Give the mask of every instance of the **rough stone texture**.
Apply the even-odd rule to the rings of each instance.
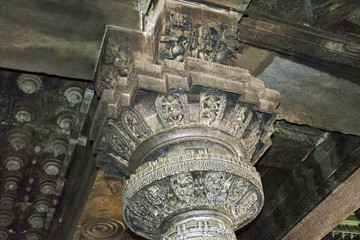
[[[348,178],[345,182],[336,189],[320,204],[307,216],[284,237],[283,240],[296,240],[305,239],[314,240],[323,238],[324,236],[360,207],[360,184],[359,186],[360,178],[360,170],[357,170],[353,175]],[[329,209],[336,209],[336,211],[329,211]]]
[[[265,82],[266,86],[279,91],[282,99],[278,111],[277,119],[299,124],[308,125],[332,131],[338,131],[347,134],[351,134],[360,135],[360,113],[359,109],[360,103],[360,86],[350,82],[291,61],[277,57],[275,57],[273,62],[258,77]]]
[[[0,7],[0,66],[6,68],[45,73],[53,75],[92,80],[96,62],[106,28],[106,25],[113,25],[136,29],[140,29],[140,20],[136,2],[131,0],[121,1],[110,0],[102,1],[45,1],[41,0],[29,1],[22,0],[18,1],[3,0]]]
[[[244,49],[238,53],[236,55],[236,60],[234,60],[234,64],[235,66],[249,70],[251,74],[256,76],[257,75],[264,71],[264,70],[272,61],[275,54],[272,52],[267,50],[249,46],[244,45]]]

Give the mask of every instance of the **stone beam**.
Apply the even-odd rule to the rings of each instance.
[[[331,134],[314,150],[304,159],[301,165],[296,168],[277,189],[277,192],[272,192],[270,197],[265,196],[266,201],[263,210],[247,231],[238,234],[238,239],[257,239],[272,240],[281,239],[285,236],[304,219],[308,216],[312,216],[313,212],[317,205],[324,206],[322,202],[326,200],[337,187],[345,186],[350,188],[346,181],[360,166],[360,156],[359,151],[360,141],[359,137]],[[262,181],[271,181],[271,168],[267,172],[270,178],[267,178],[266,174],[262,176]],[[336,214],[333,208],[326,208],[329,214]],[[320,239],[318,238],[297,238],[292,235],[292,237],[287,239]],[[344,210],[340,210],[345,213],[353,208],[347,209],[344,203]],[[346,194],[352,194],[352,192],[342,195],[343,199],[347,199]],[[325,236],[328,233],[324,231]],[[356,199],[355,195],[352,199]],[[355,189],[354,194],[357,193]]]
[[[264,48],[281,53],[301,58],[306,60],[345,66],[351,69],[358,69],[360,65],[360,41],[357,39],[349,38],[313,28],[309,28],[299,25],[293,25],[287,24],[278,20],[265,19],[258,18],[249,12],[250,18],[243,18],[239,25],[239,29],[238,34],[239,40],[254,46]]]
[[[334,76],[283,58],[275,57],[272,62],[258,77],[265,82],[266,86],[279,91],[282,97],[278,112],[277,119],[303,125],[308,125],[314,127],[331,131],[337,131],[346,134],[351,134],[360,135],[360,123],[358,120],[360,117],[359,104],[360,106],[360,86],[345,79]]]
[[[360,169],[358,169],[344,182],[337,188],[308,215],[297,224],[282,240],[308,239],[321,239],[327,235],[332,230],[351,214],[360,208]]]

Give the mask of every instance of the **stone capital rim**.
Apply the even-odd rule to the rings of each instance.
[[[175,224],[164,224],[169,221],[181,222],[187,221],[185,215],[190,216],[197,212],[206,212],[215,217],[220,225],[229,230],[227,235],[245,225],[255,218],[263,206],[264,198],[260,177],[255,168],[246,163],[239,157],[218,153],[211,153],[211,150],[203,149],[175,152],[168,157],[160,158],[156,161],[145,163],[137,169],[136,174],[132,174],[124,186],[123,195],[123,207],[125,222],[131,229],[141,236],[153,239],[174,239],[166,238],[166,234]],[[195,223],[189,224],[189,229]]]

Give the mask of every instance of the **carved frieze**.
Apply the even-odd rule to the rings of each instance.
[[[134,109],[125,109],[121,115],[121,124],[124,128],[126,132],[130,135],[135,142],[140,142],[144,140],[148,137],[153,134],[152,131],[139,113]]]
[[[210,125],[215,124],[213,125],[218,125],[221,121],[225,111],[226,101],[226,97],[224,93],[210,89],[205,91],[200,94],[200,121],[205,124]]]
[[[100,97],[104,89],[110,89],[114,88],[121,77],[127,77],[130,70],[130,65],[129,60],[125,57],[120,55],[119,51],[117,51],[109,47],[104,54],[105,64],[99,71],[99,75],[95,85],[96,91]]]
[[[139,159],[133,155],[139,155],[137,149],[146,142],[151,141],[153,145],[146,150],[141,150],[140,152],[146,151],[150,154],[155,154],[156,144],[164,144],[156,136],[161,133],[166,134],[171,138],[171,131],[178,129],[185,132],[177,138],[181,141],[189,142],[199,125],[202,126],[205,135],[197,140],[215,137],[218,133],[214,132],[212,133],[205,129],[210,126],[213,131],[221,131],[228,140],[222,138],[217,141],[209,140],[206,141],[222,145],[228,148],[235,148],[238,150],[229,150],[234,154],[247,157],[248,161],[254,162],[258,159],[252,159],[257,148],[266,149],[267,147],[266,142],[273,131],[268,125],[272,118],[262,119],[254,109],[256,105],[243,102],[242,98],[237,99],[232,95],[223,91],[202,87],[194,87],[193,91],[187,92],[176,89],[171,89],[168,94],[154,94],[153,97],[146,97],[145,92],[141,94],[137,102],[134,106],[123,109],[120,113],[119,119],[111,119],[103,131],[104,141],[111,151],[115,153],[119,156],[110,158],[118,164],[134,169],[134,164],[140,164],[147,160],[142,157]],[[267,133],[266,137],[260,139],[263,133]],[[136,109],[148,109],[145,111],[140,111]],[[191,104],[187,99],[191,97]],[[236,145],[238,146],[227,147],[230,145]],[[262,140],[264,144],[259,144]]]
[[[194,21],[188,15],[172,12],[166,12],[165,17],[165,25],[162,34],[159,39],[159,60],[167,59],[171,60],[182,61],[187,57],[193,57],[212,62],[216,62],[228,65],[233,65],[231,59],[235,57],[235,52],[239,46],[237,39],[236,31],[232,26],[222,25],[214,22]]]
[[[156,109],[163,125],[166,127],[171,127],[179,125],[183,125],[186,122],[188,122],[189,118],[187,96],[184,91],[172,89],[169,94],[165,95],[159,95],[156,99],[155,103]]]
[[[209,216],[213,214],[216,221],[218,230],[223,230],[216,234],[208,232],[212,239],[218,239],[214,236],[220,235],[222,239],[234,239],[233,231],[253,219],[261,209],[263,202],[263,196],[260,178],[256,170],[241,159],[230,155],[224,155],[216,151],[204,149],[205,150],[195,150],[172,153],[170,157],[160,158],[154,162],[150,162],[141,166],[125,185],[124,192],[123,204],[126,223],[140,235],[150,238],[172,239],[177,234],[183,237],[189,235],[201,233],[207,223],[209,227],[213,222],[201,222],[201,219],[195,221],[192,217],[182,217],[186,211],[189,215],[196,215],[197,211],[202,211]],[[187,223],[182,223],[180,232],[171,230],[187,218],[192,219]],[[170,229],[159,228],[160,224],[168,221],[176,221],[170,224]],[[230,222],[226,221],[221,217],[225,212]],[[197,222],[195,227],[191,221]]]

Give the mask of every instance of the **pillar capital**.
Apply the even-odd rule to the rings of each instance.
[[[159,1],[148,17],[154,23],[152,32],[133,32],[123,29],[108,29],[99,63],[95,85],[100,101],[94,120],[90,136],[94,141],[94,147],[103,162],[109,162],[118,175],[127,179],[123,193],[123,208],[125,221],[130,228],[140,235],[150,239],[203,239],[203,235],[210,239],[235,239],[234,231],[250,222],[261,210],[264,200],[260,177],[253,166],[271,144],[270,137],[274,131],[273,125],[276,115],[276,108],[280,100],[279,93],[265,87],[262,81],[250,75],[247,70],[236,67],[232,59],[236,57],[236,18],[230,14],[196,7],[174,1]]]

